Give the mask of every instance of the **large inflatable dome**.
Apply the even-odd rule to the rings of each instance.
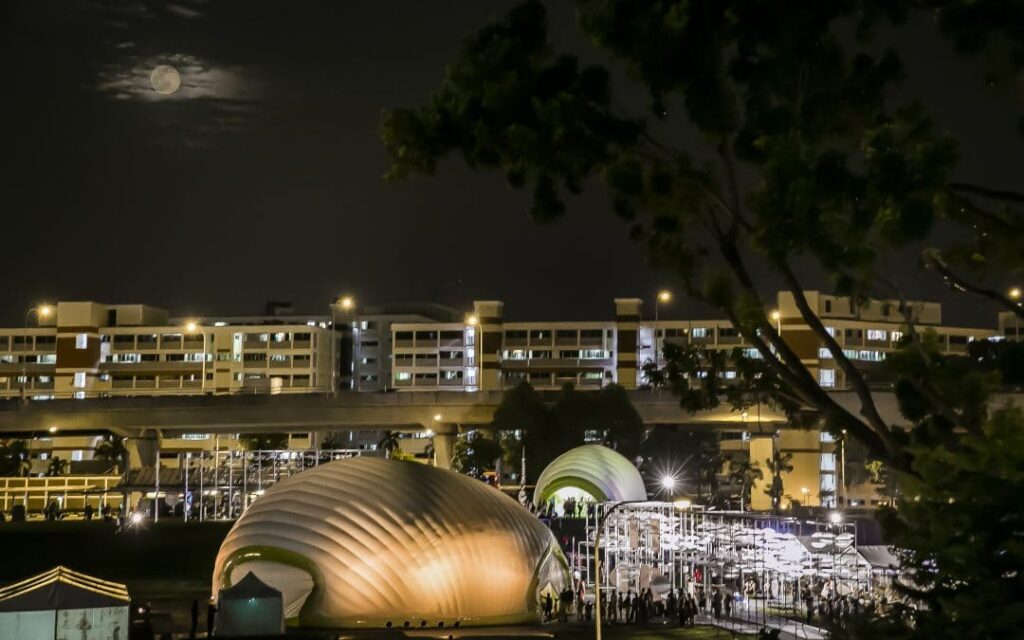
[[[558,505],[563,498],[597,502],[613,501],[644,500],[647,496],[643,479],[636,467],[627,458],[607,447],[595,444],[577,447],[556,458],[543,471],[537,481],[534,493],[534,505],[541,506],[552,500]]]
[[[513,499],[483,483],[465,476],[413,462],[390,461],[378,458],[357,458],[335,461],[303,472],[273,486],[244,513],[225,538],[214,565],[213,594],[252,573],[283,594],[285,615],[291,625],[340,628],[460,625],[511,624],[539,621],[539,600],[544,590],[560,591],[570,580],[567,564],[551,532]]]

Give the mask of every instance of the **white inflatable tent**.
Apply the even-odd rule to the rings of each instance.
[[[99,579],[59,566],[52,570],[0,589],[0,637],[23,640],[54,640],[68,638],[79,640],[127,640],[129,636],[129,612],[130,598],[124,585]]]
[[[228,637],[247,636],[265,636],[280,635],[284,633],[283,601],[281,592],[265,584],[254,574],[250,572],[230,588],[222,589],[218,595],[218,599],[215,635]]]
[[[552,533],[518,502],[486,484],[463,475],[417,463],[362,457],[323,464],[274,485],[245,512],[225,538],[214,566],[213,593],[229,587],[250,572],[281,593],[288,624],[335,628],[369,628],[509,624],[539,622],[539,594],[548,589],[556,593],[572,582],[566,561]]]
[[[641,475],[633,463],[612,449],[601,445],[590,444],[574,448],[556,458],[543,470],[536,483],[533,500],[536,506],[540,506],[563,490],[570,489],[584,492],[596,502],[645,500],[648,495]]]

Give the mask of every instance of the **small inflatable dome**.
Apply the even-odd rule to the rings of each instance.
[[[241,580],[249,571],[282,594],[288,624],[333,628],[428,626],[508,624],[538,622],[541,595],[548,590],[561,591],[571,580],[566,561],[550,531],[512,498],[483,483],[465,476],[416,463],[370,458],[355,458],[332,462],[307,470],[273,486],[241,516],[224,540],[214,565],[213,594]]]
[[[573,449],[556,458],[543,471],[537,481],[534,493],[534,504],[540,507],[552,499],[560,513],[562,500],[569,498],[586,502],[646,500],[647,494],[642,477],[637,469],[627,458],[607,447],[600,445],[585,445]]]

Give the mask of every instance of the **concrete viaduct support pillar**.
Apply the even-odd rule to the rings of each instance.
[[[161,443],[161,435],[159,431],[154,429],[143,429],[138,436],[128,437],[127,445],[130,469],[155,466]]]
[[[449,434],[440,433],[436,433],[433,437],[434,457],[434,463],[436,467],[448,470],[451,470],[452,455],[452,451],[457,435],[453,433]]]

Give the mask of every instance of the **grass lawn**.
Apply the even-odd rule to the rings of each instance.
[[[608,640],[726,640],[732,638],[747,640],[753,640],[754,636],[741,634],[734,634],[728,630],[712,626],[700,626],[683,628],[679,627],[659,627],[655,626],[645,627],[639,627],[624,625],[619,626],[613,625],[602,630],[602,638]],[[558,640],[592,640],[594,636],[594,630],[592,625],[551,629]]]
[[[185,523],[178,519],[154,524],[149,522],[140,527],[132,527],[120,534],[115,533],[113,524],[95,521],[0,523],[0,546],[5,552],[0,565],[0,584],[9,583],[48,570],[58,564],[105,579],[126,582],[170,581],[210,584],[216,552],[232,524],[219,522]]]

